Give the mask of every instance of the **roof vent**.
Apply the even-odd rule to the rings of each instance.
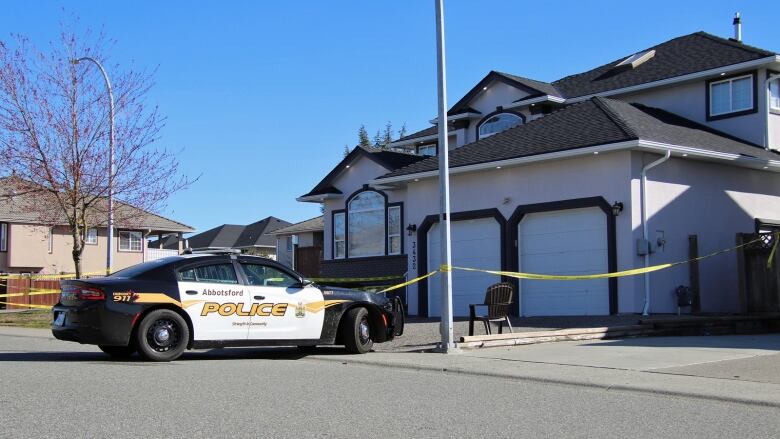
[[[734,32],[734,36],[733,40],[737,42],[742,42],[742,30],[741,17],[739,12],[736,12],[733,20]]]
[[[643,63],[654,57],[656,51],[654,50],[650,50],[634,54],[617,64],[615,67],[626,68],[632,69],[637,67]]]

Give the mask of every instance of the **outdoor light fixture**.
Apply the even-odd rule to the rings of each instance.
[[[417,230],[417,228],[416,224],[409,224],[406,229],[408,233],[408,236],[412,236]]]
[[[616,201],[611,207],[612,207],[612,211],[614,216],[617,216],[622,212],[624,208],[624,204],[621,202]]]
[[[350,165],[346,165],[346,168],[350,168]]]

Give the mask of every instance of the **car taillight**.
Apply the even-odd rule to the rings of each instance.
[[[77,300],[105,300],[105,295],[104,291],[98,288],[82,286],[67,285],[62,287],[60,295],[60,300],[61,302]]]

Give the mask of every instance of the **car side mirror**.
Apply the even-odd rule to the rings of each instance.
[[[291,285],[290,288],[299,289],[301,289],[313,284],[313,282],[309,280],[305,279]]]

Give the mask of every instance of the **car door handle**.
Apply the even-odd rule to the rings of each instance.
[[[188,290],[187,289],[186,294],[190,295],[194,295],[198,294],[198,292],[194,290]]]
[[[266,296],[256,295],[254,297],[255,300],[264,300]]]

